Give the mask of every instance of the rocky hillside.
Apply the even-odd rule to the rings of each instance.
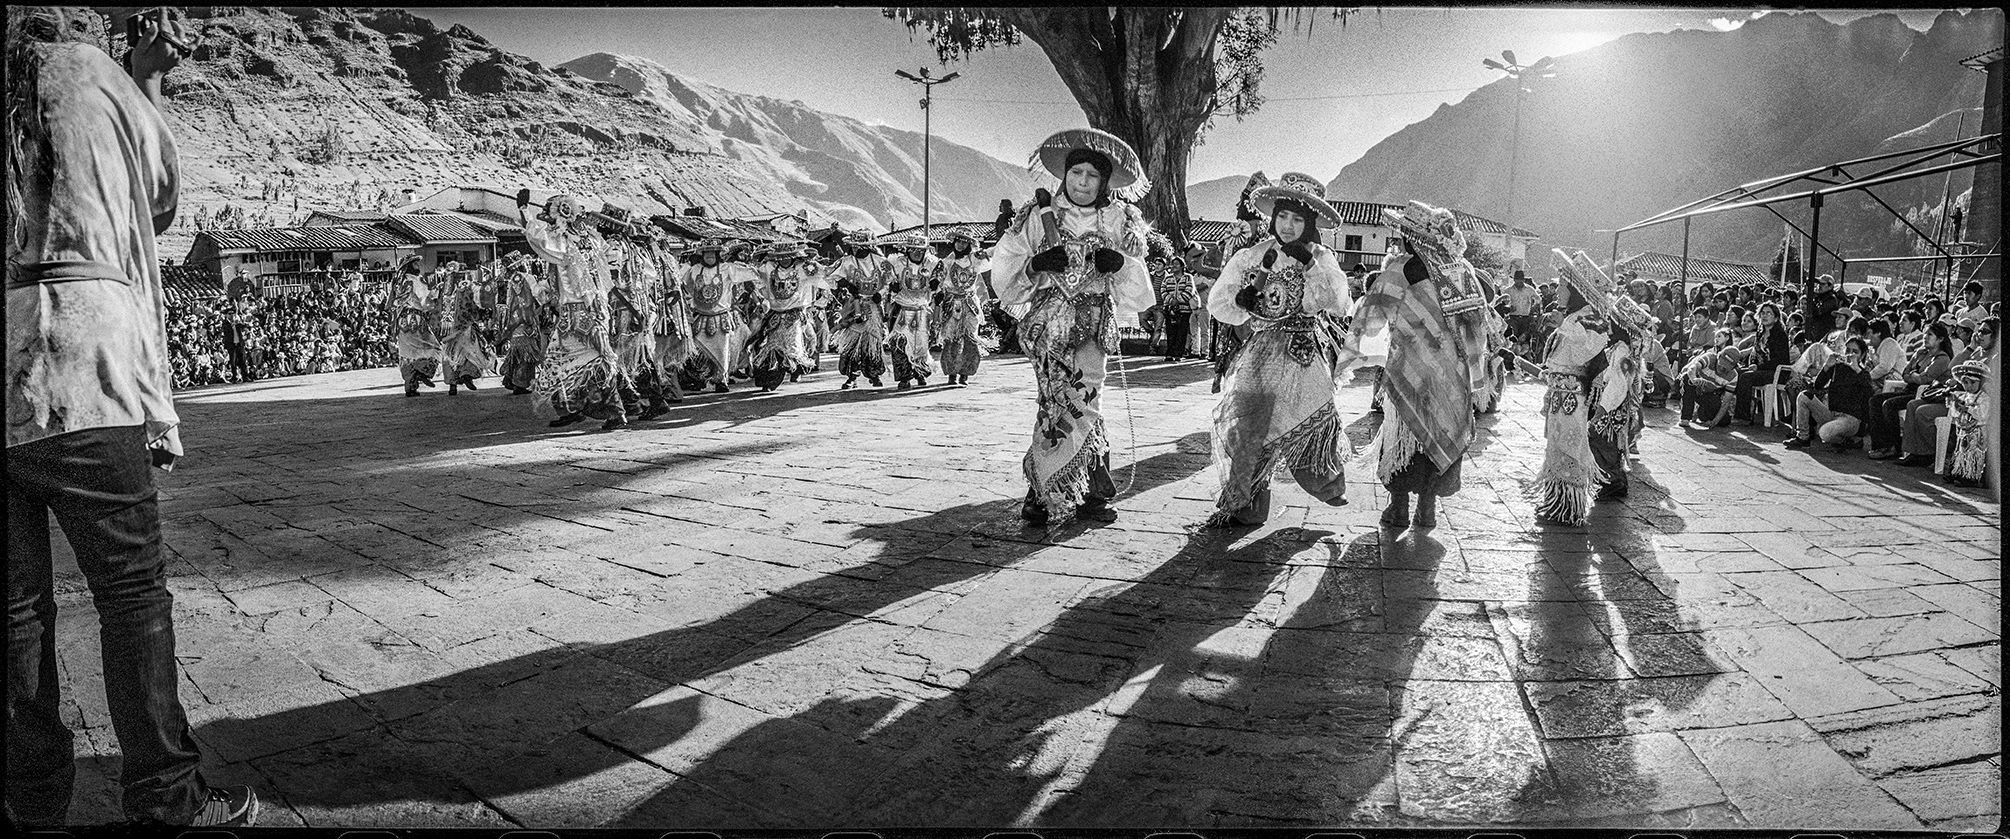
[[[607,55],[588,56],[561,67],[548,67],[497,48],[464,26],[441,29],[425,18],[397,10],[295,7],[282,9],[218,7],[191,18],[197,49],[169,79],[167,112],[181,150],[183,211],[163,242],[162,253],[178,257],[193,239],[196,214],[213,215],[226,207],[280,225],[315,209],[401,203],[407,189],[423,195],[446,186],[473,183],[575,192],[650,214],[696,207],[724,216],[808,210],[816,220],[876,228],[919,220],[922,136],[816,111],[804,106],[681,80],[649,62]],[[1029,194],[1033,179],[1019,168],[937,137],[934,187],[937,217],[991,218],[999,198]]]
[[[1692,31],[1633,35],[1557,60],[1558,78],[1537,83],[1524,100],[1515,223],[1544,233],[1549,242],[1607,251],[1610,229],[1751,181],[1839,161],[1953,139],[1958,113],[1965,110],[1968,135],[1976,131],[1984,77],[1957,62],[2003,42],[2003,15],[1997,10],[1944,13],[1922,34],[1887,13],[1836,26],[1813,14],[1774,13],[1730,32]],[[1396,202],[1413,198],[1499,218],[1505,207],[1515,97],[1506,80],[1480,90],[1383,140],[1331,182],[1331,193],[1363,200]],[[1823,241],[1853,256],[1909,249],[1909,234],[1869,198],[1858,194],[1834,200],[1824,208]],[[1759,208],[1698,219],[1693,225],[1692,253],[1750,261],[1768,260],[1781,237],[1781,221]],[[1939,204],[1944,179],[1932,177],[1879,188],[1878,196],[1904,211]],[[1680,225],[1622,239],[1624,250],[1679,249]],[[1780,210],[1804,225],[1809,209],[1803,204]],[[1971,179],[1963,172],[1954,178],[1953,193],[1962,194]]]

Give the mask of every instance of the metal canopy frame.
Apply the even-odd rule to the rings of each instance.
[[[1932,261],[1945,261],[1949,257],[1933,255],[1907,255],[1901,256],[1844,258],[1840,260],[1842,267],[1837,279],[1838,286],[1846,280],[1850,265],[1880,263]],[[1985,252],[1955,254],[1952,258],[1956,260],[1980,260],[2002,256],[2000,249],[1993,249]]]
[[[1813,243],[1816,249],[1802,269],[1802,298],[1811,320],[1814,310],[1812,286],[1820,253],[1826,252],[1846,268],[1852,261],[1823,244],[1820,237],[1821,212],[1825,197],[1861,190],[1928,243],[1940,255],[1904,258],[1910,260],[1952,260],[1969,256],[1951,253],[1937,238],[1918,229],[1904,215],[1870,190],[1874,187],[2002,161],[2000,132],[1900,151],[1883,153],[1754,181],[1663,212],[1613,231],[1612,262],[1618,262],[1620,239],[1624,233],[1679,221],[1683,226],[1681,290],[1686,301],[1690,225],[1695,218],[1736,210],[1762,207]],[[1813,211],[1808,231],[1775,209],[1773,205],[1806,200]],[[1766,195],[1789,187],[1808,187],[1784,194]],[[1902,261],[1897,259],[1859,259],[1854,261]],[[1861,170],[1874,164],[1885,164],[1865,173]],[[1933,163],[1944,156],[1949,162]]]

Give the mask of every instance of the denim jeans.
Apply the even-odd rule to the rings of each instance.
[[[6,809],[18,823],[47,824],[65,821],[75,777],[73,734],[62,721],[54,635],[56,619],[49,520],[53,510],[85,576],[100,618],[105,696],[122,755],[123,806],[129,818],[187,824],[208,792],[198,769],[200,756],[179,697],[171,595],[166,585],[155,488],[142,427],[86,429],[7,448],[8,598]]]

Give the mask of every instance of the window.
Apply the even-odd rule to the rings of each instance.
[[[1354,253],[1360,253],[1363,249],[1363,238],[1359,235],[1347,235],[1343,237],[1343,251]]]

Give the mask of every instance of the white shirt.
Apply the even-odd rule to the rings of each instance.
[[[1272,269],[1279,270],[1298,264],[1296,260],[1283,254],[1280,243],[1273,237],[1264,242],[1242,249],[1229,259],[1208,295],[1207,310],[1216,320],[1229,325],[1240,325],[1249,321],[1253,314],[1236,303],[1236,296],[1252,282],[1252,272],[1260,271],[1264,255],[1274,250],[1278,253]],[[1305,283],[1299,309],[1306,314],[1324,312],[1343,318],[1351,312],[1351,297],[1345,291],[1345,276],[1333,251],[1322,245],[1311,245],[1312,261],[1305,270]]]
[[[1902,345],[1896,338],[1886,337],[1877,347],[1874,352],[1874,361],[1869,372],[1870,379],[1876,381],[1895,376],[1905,363],[1905,357]]]
[[[1057,195],[1053,202],[1062,235],[1078,237],[1099,231],[1107,241],[1107,246],[1125,255],[1124,265],[1107,277],[1114,315],[1131,317],[1154,305],[1155,297],[1145,260],[1148,227],[1131,204],[1115,201],[1101,208],[1075,206],[1063,195]],[[1029,305],[1036,290],[1055,284],[1052,274],[1033,274],[1027,269],[1032,257],[1042,250],[1043,226],[1038,212],[1029,212],[1016,229],[1008,229],[992,252],[992,280],[1000,301],[1005,306]]]

